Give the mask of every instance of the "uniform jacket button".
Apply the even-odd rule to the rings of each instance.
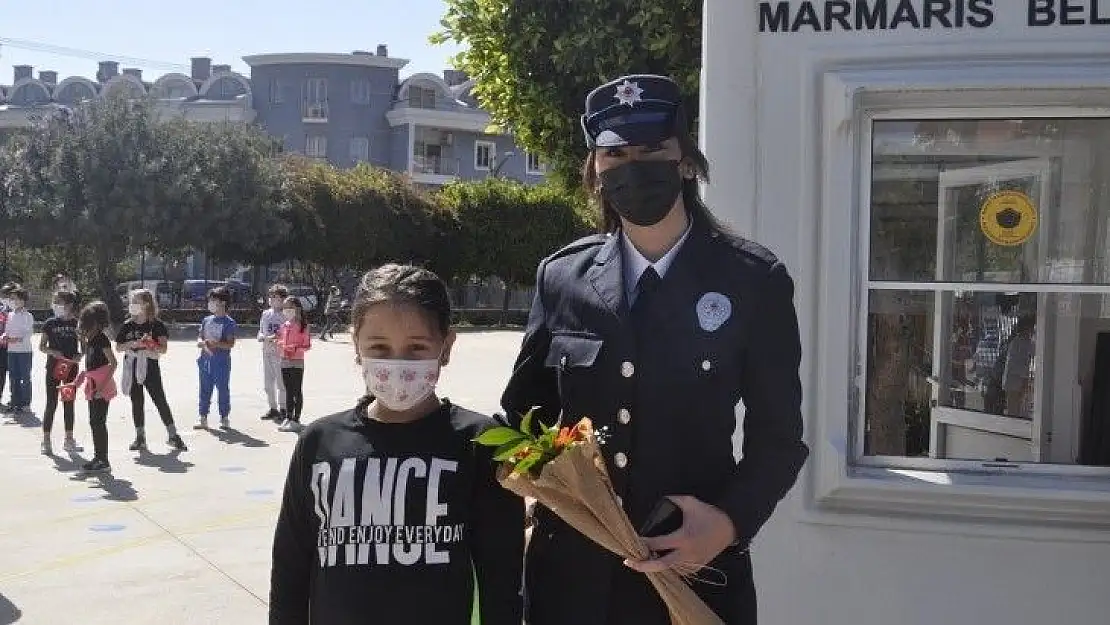
[[[614,462],[618,468],[625,468],[628,464],[628,458],[626,454],[622,452],[617,452],[614,457]]]
[[[633,377],[635,370],[634,364],[629,361],[624,361],[621,366],[621,373],[623,377],[628,378]]]
[[[626,425],[631,422],[631,414],[629,410],[623,408],[619,410],[617,415],[619,423]]]
[[[712,363],[708,360],[704,360],[701,364],[701,368],[705,371],[710,371],[712,367]]]

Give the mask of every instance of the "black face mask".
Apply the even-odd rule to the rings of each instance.
[[[660,222],[670,211],[682,190],[682,179],[679,172],[679,161],[670,160],[666,161],[632,161],[599,173],[602,197],[621,217],[638,226],[651,226]]]

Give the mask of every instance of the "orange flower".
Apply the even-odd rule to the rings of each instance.
[[[575,442],[576,442],[576,431],[571,429],[570,427],[562,427],[555,439],[554,443],[555,449],[561,449]]]

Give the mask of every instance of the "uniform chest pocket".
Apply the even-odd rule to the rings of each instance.
[[[580,407],[580,401],[591,396],[590,386],[597,384],[596,366],[604,343],[602,339],[595,336],[579,334],[553,334],[544,365],[554,370],[563,410],[574,410]]]

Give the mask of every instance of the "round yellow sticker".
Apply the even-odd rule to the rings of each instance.
[[[1018,191],[1003,191],[991,195],[982,204],[979,218],[981,230],[990,241],[1001,246],[1017,246],[1027,241],[1036,229],[1038,220],[1037,211],[1028,195]]]

